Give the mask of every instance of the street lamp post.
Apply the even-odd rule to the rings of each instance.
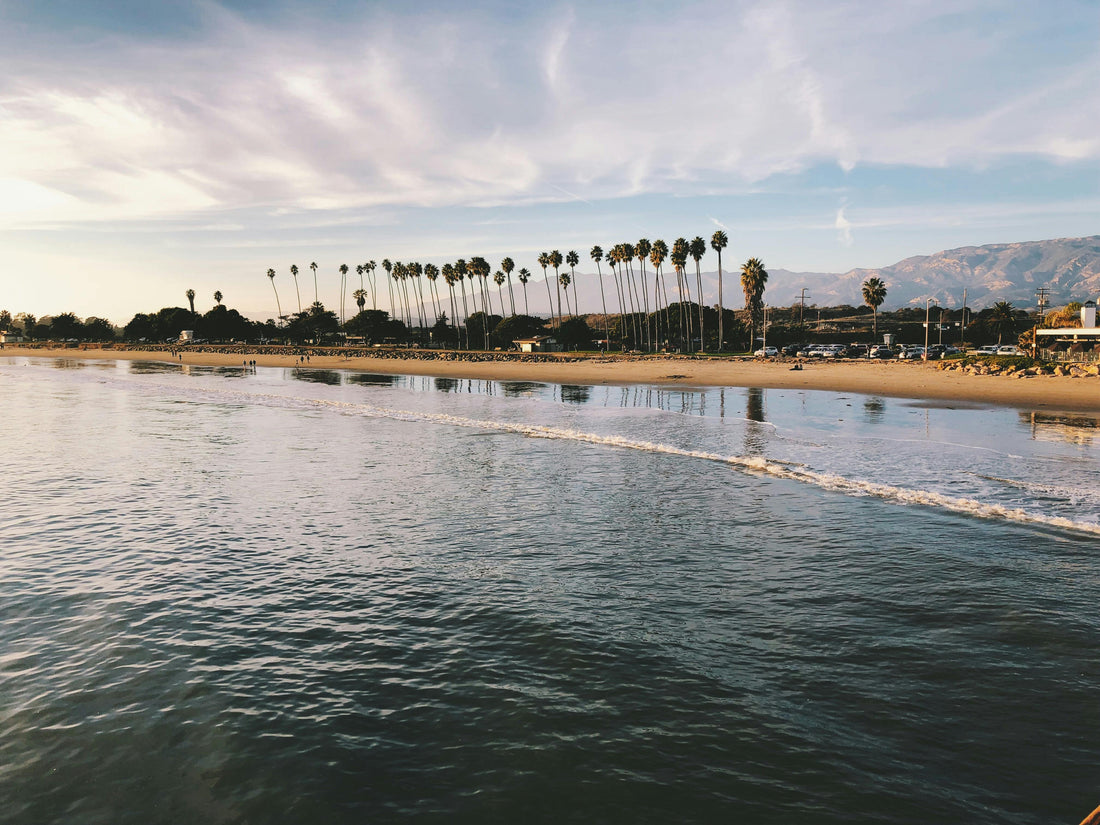
[[[928,360],[929,331],[930,321],[930,306],[932,299],[930,296],[926,301],[925,341],[924,350],[922,356],[922,360]]]

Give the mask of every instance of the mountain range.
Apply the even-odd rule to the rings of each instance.
[[[1039,287],[1048,288],[1048,308],[1055,308],[1073,301],[1096,300],[1100,294],[1100,235],[1085,237],[963,247],[910,258],[879,269],[857,268],[844,273],[800,272],[771,268],[764,299],[770,306],[789,306],[799,302],[802,289],[806,289],[806,306],[862,305],[861,285],[872,276],[883,280],[888,289],[883,309],[924,305],[928,297],[943,307],[961,307],[965,288],[967,306],[978,311],[1004,299],[1020,309],[1034,309]],[[601,301],[598,281],[587,260],[577,278],[580,307],[585,312],[600,312]],[[724,258],[724,304],[738,310],[744,305],[738,263],[725,264],[729,253]],[[532,313],[546,315],[545,286],[533,279],[528,287]],[[705,303],[717,304],[718,274],[716,269],[702,273]],[[603,270],[608,310],[617,311],[616,290],[605,265]],[[675,276],[666,262],[665,273],[670,298],[675,301]],[[694,264],[689,258],[688,271],[693,299],[696,293]],[[522,312],[520,285],[515,283],[517,309]],[[652,293],[653,271],[647,263],[648,287]],[[705,261],[716,263],[713,252],[709,250]],[[535,277],[541,279],[541,272],[535,269]]]

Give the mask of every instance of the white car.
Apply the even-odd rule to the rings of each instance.
[[[1016,346],[1014,345],[1002,345],[997,350],[997,355],[1024,355],[1025,353]]]
[[[778,352],[777,348],[768,346],[770,347],[764,347],[755,351],[753,356],[760,357],[778,357]]]

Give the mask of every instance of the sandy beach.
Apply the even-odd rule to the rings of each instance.
[[[946,403],[1012,406],[1035,409],[1100,412],[1100,378],[1093,376],[1082,378],[1048,375],[1025,376],[971,375],[941,370],[936,363],[913,361],[806,361],[801,370],[792,370],[793,362],[724,358],[613,355],[585,357],[567,356],[537,361],[504,359],[483,361],[408,357],[382,357],[366,352],[360,356],[310,354],[309,369],[342,369],[381,374],[405,374],[489,380],[519,380],[562,384],[671,385],[689,387],[727,386],[821,390],[929,400]],[[242,366],[245,360],[254,360],[259,367],[301,367],[298,355],[257,352],[218,352],[181,349],[178,353],[131,349],[84,349],[7,346],[0,350],[0,357],[32,357],[163,361],[204,366]]]

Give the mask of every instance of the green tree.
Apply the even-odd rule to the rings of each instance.
[[[213,295],[215,300],[216,304],[220,305],[223,299],[223,295],[220,290],[216,290]]]
[[[57,340],[80,339],[84,336],[84,325],[74,313],[66,312],[52,318],[49,325],[49,334],[52,339]]]
[[[494,345],[506,349],[511,348],[514,341],[546,333],[544,320],[527,315],[520,314],[511,316],[500,322],[494,330],[492,338]]]
[[[748,312],[750,333],[749,347],[751,351],[755,346],[755,331],[763,319],[763,296],[768,278],[768,274],[760,260],[754,257],[747,260],[742,266],[741,281],[745,298],[746,308]]]
[[[590,349],[592,345],[592,332],[585,319],[579,316],[574,316],[564,321],[559,328],[557,335],[558,340],[564,350]]]
[[[1003,300],[995,303],[990,314],[990,328],[996,332],[998,337],[997,341],[1000,346],[1005,333],[1014,334],[1016,327],[1015,309],[1011,303]]]
[[[195,290],[189,288],[186,292],[186,296],[189,302],[191,313],[195,314],[194,306]]]
[[[884,301],[887,294],[887,288],[884,282],[877,277],[870,277],[862,285],[862,296],[865,304],[873,309],[873,337],[877,341],[877,311]]]
[[[501,316],[493,315],[486,316],[485,312],[477,311],[470,315],[466,320],[467,337],[469,341],[477,340],[486,342],[486,347],[488,350],[491,333],[502,320]]]

